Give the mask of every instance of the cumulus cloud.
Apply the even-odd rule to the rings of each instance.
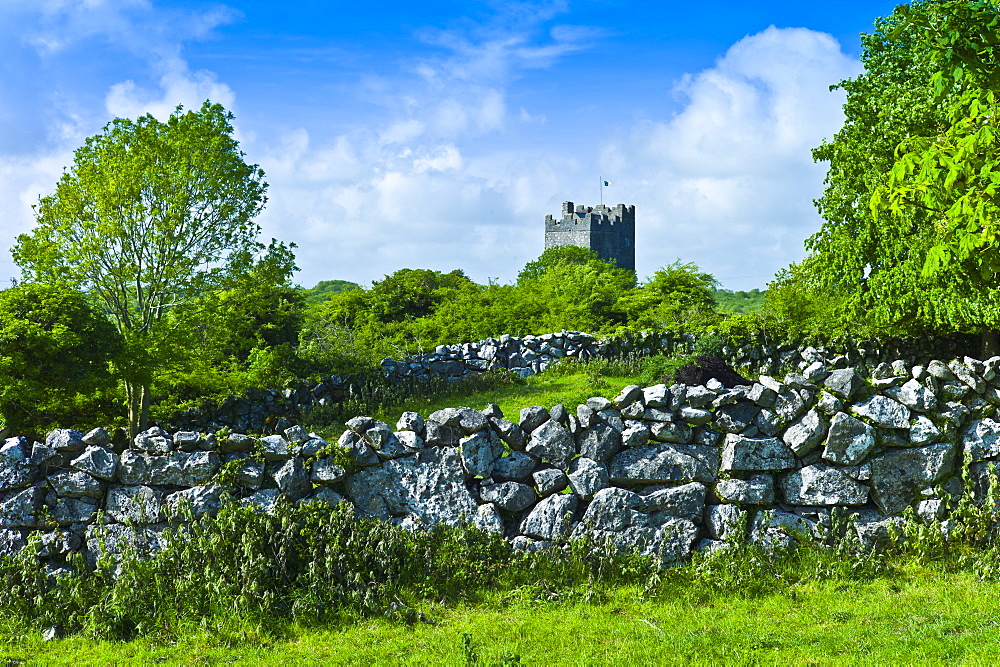
[[[220,4],[201,11],[162,9],[148,0],[41,0],[27,3],[0,2],[0,58],[5,63],[0,79],[0,200],[4,213],[0,220],[0,233],[6,251],[18,234],[29,231],[34,221],[30,206],[42,195],[52,191],[63,168],[71,164],[73,150],[114,116],[136,116],[149,112],[164,119],[179,104],[196,108],[207,98],[233,107],[236,94],[209,71],[191,71],[182,54],[183,42],[203,38],[238,15]],[[6,252],[0,252],[0,281],[19,273]],[[121,81],[121,71],[130,72],[130,78]]]
[[[842,121],[843,93],[828,91],[830,83],[859,73],[861,64],[843,54],[838,43],[831,36],[805,29],[780,29],[773,27],[735,43],[713,67],[680,81],[675,92],[685,100],[683,111],[666,120],[648,119],[634,125],[629,132],[605,143],[602,161],[637,204],[637,266],[647,273],[679,257],[713,271],[727,287],[742,289],[763,285],[777,270],[803,257],[802,240],[818,228],[820,221],[810,201],[821,193],[824,166],[812,163],[810,149],[835,133]]]
[[[419,34],[426,48],[391,72],[358,77],[350,98],[366,106],[343,124],[243,125],[237,112],[237,130],[249,159],[263,166],[270,184],[268,205],[260,220],[266,236],[296,242],[303,285],[334,277],[367,281],[403,267],[464,270],[476,280],[509,279],[542,249],[542,220],[573,192],[594,192],[595,164],[615,183],[606,198],[638,205],[638,272],[643,276],[677,257],[695,261],[734,288],[761,286],[776,270],[802,255],[801,240],[819,225],[809,200],[821,191],[822,167],[811,164],[809,150],[839,126],[841,98],[827,85],[857,72],[860,65],[843,54],[833,37],[803,29],[770,29],[739,41],[709,69],[662,85],[681,102],[673,116],[651,116],[616,131],[584,126],[572,149],[544,135],[557,110],[510,100],[525,70],[550,67],[600,39],[600,29],[554,24],[566,4],[503,1],[490,21]],[[30,204],[52,188],[75,147],[113,116],[167,115],[179,104],[195,109],[207,98],[232,108],[249,100],[213,72],[194,67],[184,58],[184,41],[203,38],[235,16],[229,9],[169,13],[145,0],[46,0],[24,10],[0,1],[0,55],[20,77],[0,76],[0,199],[5,209],[0,232],[8,240],[31,227]],[[103,57],[121,57],[124,65],[88,82],[88,93],[55,84],[41,73],[71,69],[97,43]],[[0,280],[16,272],[6,255],[1,255]],[[330,107],[343,105],[345,98],[330,96]]]
[[[419,75],[424,81],[438,79],[448,96],[407,89],[408,104],[371,131],[344,134],[303,151],[300,143],[294,160],[262,161],[272,184],[272,203],[264,217],[266,230],[279,237],[287,229],[299,237],[304,284],[335,275],[378,277],[406,265],[446,270],[462,268],[480,281],[492,276],[511,279],[522,264],[539,253],[543,215],[556,212],[568,192],[589,191],[595,163],[615,182],[606,199],[637,204],[638,232],[637,266],[641,278],[677,258],[696,262],[735,290],[763,286],[777,270],[802,257],[802,241],[820,225],[810,200],[820,193],[824,167],[812,163],[810,149],[834,133],[842,121],[842,95],[828,91],[830,83],[858,73],[860,64],[844,54],[832,36],[804,29],[771,28],[736,42],[712,67],[663,86],[680,99],[680,111],[667,118],[648,118],[572,153],[552,145],[484,146],[479,138],[490,131],[505,137],[504,123],[537,123],[529,110],[520,109],[513,119],[496,111],[494,125],[469,120],[483,114],[471,103],[484,104],[475,83],[465,87],[447,63],[428,64]],[[323,150],[344,156],[343,172],[320,187],[302,175],[321,170],[319,155]],[[497,99],[502,99],[507,79],[497,78]],[[302,226],[295,211],[309,211]],[[492,45],[482,47],[491,55],[498,50]],[[465,48],[455,58],[470,59]]]
[[[156,88],[145,88],[130,80],[114,84],[106,95],[105,104],[108,116],[134,118],[148,113],[161,120],[165,120],[180,104],[187,109],[198,109],[206,99],[221,104],[229,110],[234,110],[236,98],[234,91],[228,86],[218,81],[214,73],[205,70],[191,72],[186,61],[177,56],[158,64],[158,68],[163,70]]]

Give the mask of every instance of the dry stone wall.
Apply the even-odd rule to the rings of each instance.
[[[694,334],[671,332],[644,332],[605,337],[577,331],[563,331],[536,336],[487,338],[478,342],[436,346],[435,351],[416,355],[401,360],[383,359],[381,378],[333,376],[296,383],[287,387],[263,390],[253,389],[240,396],[232,396],[218,403],[208,402],[197,408],[182,412],[169,419],[169,426],[176,429],[214,430],[221,427],[269,434],[281,431],[279,418],[296,422],[311,408],[339,403],[353,396],[377,396],[387,384],[403,389],[430,382],[454,382],[495,369],[506,369],[523,377],[542,372],[561,358],[618,358],[691,353],[696,339]],[[833,368],[858,367],[862,372],[887,360],[903,360],[911,364],[925,364],[935,357],[952,358],[975,353],[978,343],[976,336],[955,335],[869,342],[849,340],[840,342],[835,349],[763,340],[751,343],[725,345],[721,356],[733,366],[755,373],[774,374],[785,368],[804,367],[812,360],[822,358]]]
[[[796,532],[820,534],[829,527],[836,507],[852,517],[861,544],[875,546],[910,506],[921,519],[948,525],[949,504],[961,494],[964,462],[980,498],[987,492],[990,465],[1000,459],[1000,356],[983,361],[967,358],[916,365],[899,360],[864,373],[811,347],[798,351],[798,370],[778,379],[763,374],[754,384],[729,388],[714,380],[703,386],[628,386],[613,400],[596,397],[579,406],[531,407],[509,416],[497,409],[448,408],[426,416],[405,412],[394,426],[363,416],[352,418],[335,446],[295,425],[267,437],[227,432],[168,431],[155,427],[138,435],[127,447],[115,446],[106,431],[55,430],[41,443],[13,436],[0,447],[0,555],[22,550],[32,532],[40,535],[43,556],[56,569],[73,550],[95,559],[101,538],[113,551],[128,543],[145,552],[159,548],[161,534],[181,506],[188,505],[195,517],[217,513],[226,496],[264,512],[273,512],[281,497],[291,502],[352,503],[357,512],[413,529],[470,521],[485,530],[497,531],[520,549],[542,549],[556,539],[586,535],[671,561],[683,559],[696,549],[719,549],[738,527],[764,546],[788,543]],[[106,519],[101,531],[95,524],[99,510]]]

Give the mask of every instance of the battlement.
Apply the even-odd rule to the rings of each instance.
[[[619,268],[635,270],[634,257],[635,235],[635,207],[622,204],[612,207],[601,204],[593,207],[564,202],[562,206],[562,216],[558,219],[548,214],[545,219],[545,248],[573,245],[592,249],[604,260],[614,260]]]

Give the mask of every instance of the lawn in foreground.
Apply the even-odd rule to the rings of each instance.
[[[125,643],[97,643],[78,637],[43,643],[37,634],[7,637],[0,651],[2,659],[37,664],[435,664],[664,664],[698,662],[724,664],[754,663],[775,664],[985,664],[1000,657],[1000,585],[965,573],[949,574],[912,566],[894,576],[865,583],[831,581],[794,586],[786,591],[751,600],[724,594],[691,601],[680,591],[665,591],[655,599],[644,599],[638,588],[620,587],[598,594],[591,599],[539,601],[534,590],[491,595],[475,606],[420,609],[433,620],[409,625],[381,620],[361,620],[333,628],[287,628],[283,638],[271,639],[248,630],[223,632],[195,628],[172,643],[148,639]]]

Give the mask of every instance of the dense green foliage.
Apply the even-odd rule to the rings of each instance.
[[[117,372],[124,382],[132,431],[144,426],[149,403],[149,386],[164,360],[175,357],[185,342],[177,336],[193,323],[185,318],[194,313],[191,302],[218,288],[237,267],[222,265],[227,258],[236,262],[260,250],[256,238],[260,228],[252,220],[265,203],[263,173],[256,165],[247,165],[232,134],[231,114],[207,101],[200,110],[184,113],[180,107],[164,123],[149,115],[134,120],[116,118],[75,152],[73,165],[63,173],[52,195],[41,198],[35,209],[37,224],[30,234],[21,234],[12,254],[28,280],[69,286],[87,292],[114,323],[127,345],[115,358]]]
[[[63,287],[30,283],[23,283],[0,292],[0,427],[19,434],[37,433],[55,425],[107,417],[115,385],[110,371],[112,360],[122,351],[122,340],[115,328],[79,293]]]
[[[152,390],[160,402],[171,405],[205,396],[238,393],[249,387],[275,387],[303,375],[307,369],[297,354],[298,338],[304,316],[304,294],[291,283],[291,275],[296,269],[292,248],[273,240],[265,251],[256,255],[246,252],[235,253],[230,260],[230,270],[220,277],[213,290],[203,292],[191,301],[183,317],[168,316],[168,321],[177,328],[176,336],[184,351],[162,362]]]
[[[753,289],[749,291],[735,291],[724,289],[714,289],[712,294],[717,310],[721,313],[744,314],[748,313],[759,312],[764,306],[766,292],[759,289]]]
[[[906,219],[918,210],[933,222],[934,241],[927,253],[923,269],[924,276],[938,276],[951,271],[960,271],[979,288],[995,286],[1000,268],[1000,246],[997,242],[1000,231],[1000,139],[997,115],[1000,110],[1000,7],[995,0],[950,0],[928,4],[926,8],[903,6],[898,10],[905,20],[898,30],[918,31],[920,42],[934,70],[930,83],[934,102],[941,106],[945,119],[933,132],[907,138],[898,148],[899,157],[884,186],[871,198],[875,213],[891,213],[893,220]]]
[[[514,285],[476,284],[458,270],[449,273],[427,270],[402,269],[374,283],[371,288],[344,291],[307,308],[300,341],[300,355],[314,365],[330,367],[377,362],[383,356],[399,357],[432,349],[435,345],[477,340],[506,333],[520,335],[569,329],[593,332],[705,326],[720,320],[714,311],[714,279],[694,265],[676,262],[657,271],[645,284],[636,285],[634,274],[603,261],[588,249],[570,246],[550,249],[524,267]]]
[[[312,288],[303,290],[306,302],[311,304],[320,302],[326,300],[332,296],[341,292],[360,288],[360,285],[346,280],[323,280],[318,283]]]
[[[892,16],[876,19],[874,33],[862,36],[864,73],[838,84],[847,94],[844,125],[831,140],[813,151],[815,159],[829,163],[824,194],[816,202],[825,223],[806,243],[810,257],[779,275],[767,292],[767,310],[792,329],[837,335],[894,336],[989,330],[1000,325],[998,280],[980,260],[989,254],[985,246],[997,247],[984,220],[996,218],[988,204],[992,149],[992,116],[980,102],[972,102],[955,79],[963,76],[956,59],[978,60],[980,74],[995,72],[997,59],[985,59],[991,52],[998,16],[995,4],[976,0],[919,1],[897,7]],[[938,149],[953,141],[962,115],[973,111],[980,115],[960,132],[976,134],[975,147],[956,148],[945,158]],[[966,261],[945,262],[963,244]],[[976,222],[957,213],[970,207],[975,209]],[[975,190],[987,196],[974,201],[962,193]],[[968,228],[973,233],[962,242],[955,230]]]

